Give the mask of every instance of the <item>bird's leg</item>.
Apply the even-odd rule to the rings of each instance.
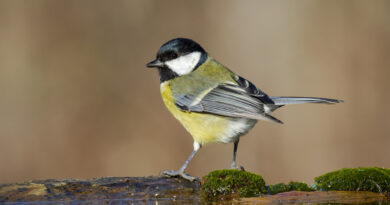
[[[194,156],[196,153],[201,147],[200,143],[194,142],[194,149],[190,155],[184,163],[179,170],[175,171],[171,170],[164,170],[163,173],[164,175],[171,176],[180,176],[190,181],[193,181],[197,179],[196,177],[185,174],[184,172],[188,164]]]
[[[241,166],[237,166],[236,161],[237,150],[238,148],[239,139],[238,138],[235,142],[234,140],[234,147],[233,156],[233,160],[230,166],[230,169],[238,169],[244,171],[244,168]]]

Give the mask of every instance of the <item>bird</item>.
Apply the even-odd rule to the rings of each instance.
[[[193,150],[184,163],[178,170],[164,170],[163,174],[170,177],[182,177],[193,182],[197,178],[185,173],[186,167],[202,146],[212,143],[234,143],[233,157],[230,169],[239,169],[243,167],[236,165],[237,150],[240,138],[251,130],[259,120],[281,123],[283,122],[269,114],[284,105],[308,103],[333,104],[343,102],[342,100],[316,97],[294,97],[270,96],[246,79],[236,74],[213,58],[196,42],[187,38],[175,38],[165,43],[160,47],[154,60],[146,64],[146,67],[158,69],[160,81],[160,90],[163,102],[171,113],[193,137]]]

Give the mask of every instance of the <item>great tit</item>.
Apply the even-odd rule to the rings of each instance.
[[[264,120],[279,123],[283,123],[268,113],[288,104],[314,103],[333,104],[338,103],[343,101],[334,99],[311,97],[289,97],[269,96],[250,82],[242,77],[234,73],[226,67],[221,64],[212,57],[197,43],[190,39],[182,38],[177,38],[169,41],[162,45],[158,51],[156,59],[145,65],[151,68],[157,68],[160,78],[160,90],[163,101],[167,108],[192,136],[194,141],[193,145],[194,149],[180,169],[176,171],[163,171],[164,174],[170,176],[179,176],[192,181],[195,177],[185,174],[184,172],[189,162],[200,148],[204,145],[211,143],[234,143],[233,158],[230,168],[239,168],[236,164],[236,157],[237,149],[240,137],[252,129],[258,120]]]

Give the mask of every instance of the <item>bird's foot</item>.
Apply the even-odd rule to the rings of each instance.
[[[238,170],[245,171],[244,167],[242,166],[237,165],[234,163],[232,163],[229,168],[229,169],[233,169]]]
[[[198,180],[198,178],[184,173],[183,171],[177,170],[179,171],[169,170],[164,170],[163,173],[163,175],[171,177],[175,177],[180,176],[183,178],[188,180],[192,182],[193,181]]]

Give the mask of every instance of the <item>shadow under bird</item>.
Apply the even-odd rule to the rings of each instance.
[[[294,104],[311,103],[334,104],[343,101],[334,99],[311,97],[291,97],[269,96],[250,82],[242,77],[234,73],[211,57],[199,44],[190,39],[182,38],[177,38],[169,41],[161,46],[158,51],[156,59],[145,65],[148,67],[157,68],[160,78],[160,89],[163,101],[168,109],[193,137],[194,141],[193,145],[194,149],[188,158],[179,170],[175,171],[164,171],[164,174],[170,176],[179,176],[192,181],[195,177],[185,174],[184,172],[188,164],[195,154],[203,145],[211,143],[234,143],[233,160],[229,168],[240,168],[236,164],[236,154],[240,137],[253,128],[257,120],[264,120],[279,123],[283,123],[269,114],[284,105]]]

